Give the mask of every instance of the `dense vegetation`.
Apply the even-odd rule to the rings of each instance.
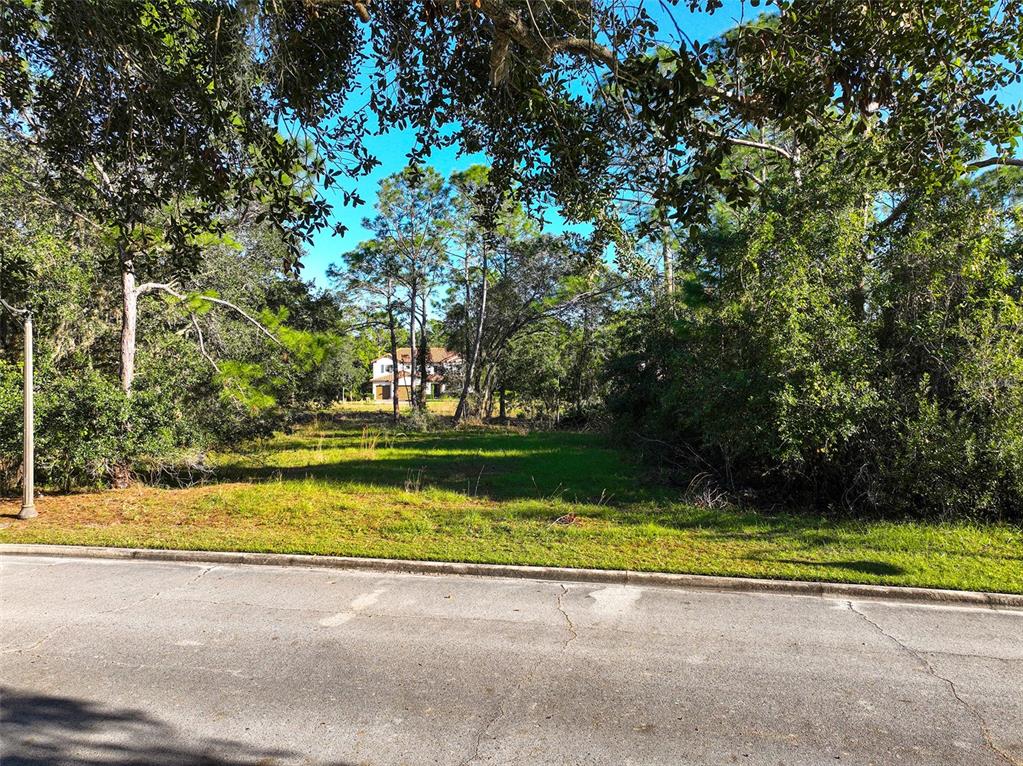
[[[152,279],[174,281],[175,295],[150,295],[140,302],[136,370],[131,391],[125,391],[119,378],[121,317],[118,266],[107,258],[109,242],[54,206],[40,205],[27,194],[14,164],[0,177],[0,234],[9,245],[0,254],[0,292],[8,303],[33,309],[36,341],[37,472],[44,483],[65,488],[114,482],[122,465],[139,478],[173,482],[203,474],[203,455],[211,446],[264,434],[283,426],[314,402],[330,402],[359,389],[375,346],[371,337],[347,334],[336,295],[317,291],[282,271],[283,245],[274,232],[257,225],[234,224],[202,245],[202,258],[187,272],[169,266],[158,253],[143,265]],[[0,319],[0,488],[9,490],[17,480],[21,464],[21,333],[17,320],[6,312]]]
[[[1023,71],[1023,16],[1016,2],[847,3],[782,0],[708,44],[689,39],[668,5],[658,13],[609,0],[544,4],[295,0],[31,0],[0,6],[0,297],[37,317],[39,479],[56,486],[192,480],[210,449],[288,426],[314,405],[362,393],[370,357],[406,344],[423,372],[429,346],[457,348],[465,359],[457,422],[520,414],[536,424],[602,427],[649,456],[680,489],[707,503],[799,504],[825,511],[1015,518],[1023,508],[1023,257],[1020,250],[1020,109],[1005,95]],[[342,205],[363,203],[362,175],[378,163],[363,146],[366,134],[408,128],[417,134],[408,168],[382,181],[365,225],[373,237],[340,253],[325,291],[299,279],[304,238],[334,223],[325,193],[336,188]],[[15,485],[19,468],[19,327],[5,312],[0,322],[0,490]],[[446,178],[427,165],[428,148],[453,143],[492,159]],[[553,207],[586,233],[551,232],[539,220]],[[430,426],[418,391],[413,425]],[[713,0],[690,8],[711,13],[722,5]]]
[[[914,204],[901,221],[882,231],[874,229],[874,199],[825,165],[799,186],[773,187],[766,205],[739,213],[719,206],[710,225],[686,241],[676,264],[677,291],[657,306],[639,300],[621,326],[608,395],[612,410],[637,441],[649,444],[665,469],[682,479],[728,491],[755,490],[762,500],[787,503],[800,499],[820,507],[905,514],[1018,515],[1023,507],[1023,255],[1019,230],[1021,179],[1017,173],[992,173]]]

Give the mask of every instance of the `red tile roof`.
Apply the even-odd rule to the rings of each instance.
[[[460,362],[461,358],[458,352],[446,349],[442,347],[430,347],[428,362],[436,364],[455,362]],[[411,351],[409,347],[398,347],[397,354],[400,363],[405,364],[409,363],[411,358]],[[382,358],[390,358],[390,352],[384,354]],[[418,358],[419,350],[417,347],[416,352]]]

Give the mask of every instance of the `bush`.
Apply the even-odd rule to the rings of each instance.
[[[164,399],[156,391],[139,390],[127,398],[116,382],[88,366],[74,373],[41,370],[36,379],[35,414],[35,440],[36,474],[38,483],[65,489],[82,486],[97,486],[109,483],[116,467],[123,467],[130,473],[140,472],[149,475],[166,471],[170,464],[179,459],[181,448],[193,442],[187,422],[175,416],[174,399]],[[22,462],[22,372],[7,362],[0,361],[0,488],[8,494],[20,480]]]
[[[412,408],[410,412],[402,418],[401,422],[402,428],[409,431],[418,432],[428,432],[436,429],[440,423],[440,419],[434,414],[425,409]]]
[[[10,493],[18,481],[21,468],[23,447],[22,442],[22,371],[10,363],[0,359],[0,493]]]
[[[135,464],[144,459],[164,458],[173,453],[179,444],[172,426],[167,403],[145,390],[126,397],[117,384],[90,367],[74,375],[59,374],[40,379],[37,398],[37,469],[40,481],[66,489],[76,486],[95,486],[108,482],[116,468],[122,466],[131,471]]]
[[[622,433],[638,434],[682,482],[706,470],[728,489],[751,489],[770,502],[800,501],[820,508],[951,517],[1023,518],[1023,303],[1019,292],[1023,259],[1012,212],[1001,207],[1002,195],[964,185],[918,206],[905,225],[879,244],[864,237],[863,199],[824,177],[800,190],[785,190],[765,209],[743,220],[723,215],[686,253],[691,269],[672,311],[645,309],[623,323],[617,345],[626,351],[612,361],[609,403]]]

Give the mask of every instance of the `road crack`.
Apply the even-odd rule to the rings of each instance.
[[[924,654],[915,650],[887,631],[865,613],[857,608],[850,599],[847,603],[849,610],[875,629],[879,633],[915,659],[922,669],[932,676],[945,684],[958,704],[969,712],[977,722],[986,745],[997,757],[1011,766],[1023,766],[1023,762],[1017,760],[994,743],[985,720],[978,710],[961,696],[954,682],[949,678],[940,674],[934,667]]]
[[[557,605],[559,612],[563,615],[569,635],[569,638],[564,642],[563,649],[567,649],[568,645],[578,638],[578,634],[574,625],[569,615],[564,607],[564,597],[568,594],[568,589],[566,585],[562,583],[561,586],[562,590],[557,596]]]
[[[28,646],[17,646],[4,649],[0,654],[11,654],[31,651],[37,648],[56,635],[72,626],[69,624],[61,624]]]
[[[479,729],[474,741],[472,751],[466,759],[462,762],[462,766],[468,766],[479,759],[483,742],[492,728],[507,715],[510,702],[542,666],[545,658],[541,656],[504,698],[504,702],[497,706],[492,716]],[[578,638],[578,634],[572,621],[564,606],[564,598],[568,591],[566,584],[561,584],[561,590],[557,595],[556,601],[558,610],[563,617],[569,634],[562,647],[563,651],[567,649],[568,645]]]
[[[495,709],[494,713],[486,723],[481,726],[475,738],[472,753],[462,762],[463,766],[468,766],[477,760],[480,756],[483,741],[491,729],[507,714],[510,702],[532,677],[544,662],[543,656],[533,665],[504,697],[504,701]]]
[[[192,586],[201,579],[207,574],[214,569],[217,568],[217,565],[208,565],[201,570],[193,579],[181,587],[183,588]]]

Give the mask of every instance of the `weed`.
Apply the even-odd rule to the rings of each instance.
[[[410,468],[407,473],[404,485],[405,491],[409,493],[417,493],[421,491],[422,487],[422,482],[425,469],[423,468],[416,469]]]
[[[372,429],[368,426],[363,426],[359,448],[362,453],[372,453],[376,450],[381,438],[382,432],[376,429]]]

